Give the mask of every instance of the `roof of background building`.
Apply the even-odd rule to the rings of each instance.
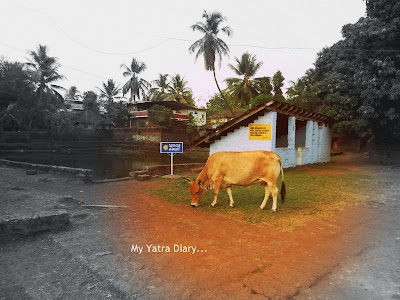
[[[200,110],[204,110],[206,109],[201,109],[191,106],[187,104],[175,101],[143,101],[141,102],[133,102],[132,104],[144,109],[147,109],[157,104],[160,105],[167,107],[174,110],[185,109]]]

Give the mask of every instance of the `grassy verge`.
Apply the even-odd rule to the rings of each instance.
[[[199,209],[209,212],[222,214],[243,220],[249,223],[260,223],[275,221],[278,216],[294,217],[319,214],[323,218],[329,218],[328,211],[332,212],[340,210],[345,206],[359,203],[366,183],[369,181],[369,176],[345,167],[339,167],[329,164],[323,164],[297,168],[284,171],[287,196],[284,204],[280,204],[280,195],[278,197],[278,210],[276,214],[271,212],[272,196],[268,201],[266,208],[261,211],[259,207],[264,197],[264,187],[258,184],[248,188],[233,186],[233,197],[235,201],[235,208],[229,208],[229,199],[225,190],[220,191],[217,206],[212,209],[211,205],[213,194],[212,190],[206,192],[200,203]],[[189,183],[185,180],[169,181],[165,186],[152,192],[156,195],[173,203],[190,205]],[[278,184],[280,194],[281,177],[280,176]],[[190,178],[195,179],[197,174],[193,174]]]

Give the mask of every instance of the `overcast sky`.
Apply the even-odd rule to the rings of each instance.
[[[195,63],[194,55],[189,54],[188,49],[193,42],[201,37],[200,33],[191,31],[190,26],[201,20],[203,10],[221,12],[226,18],[224,25],[229,25],[234,33],[230,38],[221,33],[221,37],[230,47],[230,56],[223,59],[220,70],[217,64],[217,76],[221,87],[225,87],[224,78],[236,76],[227,64],[234,64],[234,58],[239,57],[246,51],[255,55],[264,64],[255,76],[271,76],[280,69],[285,78],[285,88],[291,86],[290,81],[295,81],[304,74],[306,70],[312,67],[317,54],[323,47],[330,46],[341,39],[341,29],[343,25],[356,22],[359,18],[365,15],[365,0],[251,0],[247,1],[209,0],[195,1],[181,0],[159,1],[115,0],[111,1],[95,0],[15,0],[3,2],[1,6],[2,14],[0,21],[0,55],[12,60],[23,62],[29,57],[26,51],[35,49],[39,43],[49,46],[49,55],[58,57],[61,65],[60,73],[67,77],[59,84],[67,88],[74,85],[82,92],[100,87],[107,79],[111,78],[121,85],[125,82],[120,65],[124,63],[130,65],[133,57],[147,64],[147,70],[140,75],[148,81],[156,80],[159,73],[180,74],[185,77],[193,91],[197,105],[205,105],[206,100],[217,91],[211,72],[205,71],[203,61],[200,57]]]

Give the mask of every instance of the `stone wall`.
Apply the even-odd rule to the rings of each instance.
[[[0,159],[0,165],[4,165],[10,167],[14,167],[23,168],[29,170],[38,170],[46,172],[51,172],[60,173],[72,176],[85,182],[91,182],[93,175],[93,171],[88,169],[74,168],[59,166],[49,165],[37,164],[22,162],[13,161],[2,159]]]

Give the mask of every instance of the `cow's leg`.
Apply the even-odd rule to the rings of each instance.
[[[232,195],[232,187],[230,186],[227,187],[227,191],[230,201],[230,207],[233,207],[234,203],[234,201]]]
[[[216,178],[218,179],[214,180],[214,196],[213,200],[211,204],[212,207],[214,207],[217,202],[217,200],[218,194],[221,188],[222,178]]]
[[[263,201],[260,207],[262,209],[264,209],[266,205],[269,198],[270,193],[270,189],[267,183],[263,182],[262,185],[264,186],[265,192],[265,196]]]
[[[272,194],[273,200],[272,210],[275,212],[276,212],[277,206],[277,201],[278,189],[276,185],[276,182],[270,182],[269,180],[268,185],[270,188]]]

